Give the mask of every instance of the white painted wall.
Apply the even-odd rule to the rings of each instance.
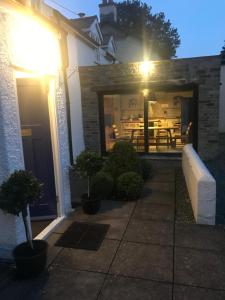
[[[109,62],[105,56],[105,51],[101,49],[86,43],[79,37],[72,33],[68,33],[67,39],[68,47],[69,66],[67,71],[68,83],[69,94],[70,98],[71,118],[72,139],[73,145],[73,153],[74,159],[79,155],[81,151],[85,149],[83,129],[82,106],[81,99],[81,95],[80,80],[79,75],[78,66],[92,66],[97,65],[97,51],[99,51],[99,64],[109,64]]]
[[[16,20],[14,15],[0,6],[0,183],[10,175],[15,169],[24,169],[23,153],[19,113],[16,86],[16,73],[13,67],[18,63],[12,53],[11,45],[9,37],[9,32],[14,28]],[[62,76],[59,72],[55,76],[55,80],[56,84],[54,94],[53,101],[55,109],[55,130],[56,140],[57,164],[56,168],[58,180],[57,192],[61,203],[61,215],[68,214],[71,210],[70,188],[69,181],[69,150],[67,124],[66,107],[65,94]],[[9,257],[14,246],[25,240],[25,234],[21,218],[3,214],[0,210],[0,257]],[[20,67],[22,67],[20,59]],[[54,37],[57,39],[57,35]]]
[[[225,133],[225,65],[221,65],[221,84],[220,91],[219,108],[219,132],[221,133]]]
[[[202,224],[215,225],[216,207],[216,182],[198,155],[193,148],[191,144],[187,144],[183,149],[182,160],[182,166],[190,198],[195,219],[198,224]]]
[[[78,66],[84,66],[95,65],[96,60],[97,58],[96,49],[88,45],[78,37],[71,33],[69,33],[67,37],[68,48],[69,64],[67,75],[68,77],[68,86],[70,99],[71,117],[72,140],[73,144],[73,154],[74,160],[78,154],[85,148],[84,141],[83,126],[82,111],[81,96],[80,81],[78,69]]]
[[[23,154],[20,129],[20,124],[16,90],[16,83],[13,70],[10,65],[8,32],[10,31],[10,16],[5,12],[0,10],[0,183],[4,180],[15,170],[24,168]],[[10,252],[15,245],[25,240],[25,234],[23,228],[22,219],[14,216],[5,214],[0,209],[0,257],[10,257]]]
[[[99,27],[97,19],[92,23],[92,24],[89,29],[91,33],[92,37],[94,37],[98,43],[102,43],[102,40],[103,38],[100,31],[100,27]]]

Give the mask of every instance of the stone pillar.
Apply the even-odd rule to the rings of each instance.
[[[4,180],[16,169],[24,169],[24,165],[22,145],[20,125],[18,104],[16,90],[16,82],[13,69],[10,64],[10,52],[9,37],[6,35],[11,31],[9,30],[10,24],[10,16],[6,13],[0,11],[0,183]],[[5,214],[0,209],[0,258],[9,258],[12,250],[14,246],[25,240],[25,234],[21,218]]]

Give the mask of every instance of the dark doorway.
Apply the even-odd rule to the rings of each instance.
[[[18,97],[20,116],[22,136],[23,147],[25,166],[26,170],[31,171],[44,185],[44,191],[43,196],[39,201],[32,205],[30,205],[30,211],[31,217],[43,219],[56,217],[57,213],[56,196],[54,172],[52,147],[51,138],[49,114],[48,103],[48,94],[47,85],[44,80],[27,78],[17,79],[17,85]]]

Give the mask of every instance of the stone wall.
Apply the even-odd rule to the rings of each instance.
[[[218,132],[220,73],[220,56],[205,57],[159,61],[154,62],[155,66],[155,71],[148,80],[148,82],[144,82],[140,74],[140,63],[110,65],[106,66],[84,67],[79,68],[82,96],[83,119],[85,142],[86,147],[91,149],[100,150],[100,132],[99,117],[98,96],[97,92],[106,91],[113,91],[126,88],[128,89],[137,88],[141,86],[145,87],[157,84],[161,86],[166,84],[173,85],[196,84],[198,88],[198,152],[203,159],[210,159],[215,157],[218,153]]]

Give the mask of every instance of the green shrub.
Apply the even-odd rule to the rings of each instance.
[[[136,200],[141,194],[143,188],[144,182],[142,178],[138,173],[134,172],[128,172],[121,174],[117,179],[117,185],[116,183],[117,192],[118,196],[125,199],[130,200]]]
[[[150,162],[148,161],[150,160],[144,159],[140,159],[140,168],[141,172],[140,172],[143,179],[146,180],[152,176],[152,166]]]
[[[105,172],[101,171],[97,173],[91,178],[90,190],[91,192],[91,197],[93,197],[95,199],[101,199],[99,200],[105,199],[109,199],[112,197],[114,185],[114,181],[112,176]]]
[[[97,152],[88,150],[83,150],[80,154],[76,159],[75,164],[72,168],[72,171],[76,174],[82,178],[87,178],[88,180],[88,187],[87,185],[88,193],[88,198],[90,198],[90,181],[93,175],[97,172],[101,170],[103,165],[103,160],[102,158]]]
[[[111,174],[113,177],[115,179],[122,174],[130,171],[139,172],[140,170],[140,161],[139,157],[131,143],[127,142],[120,141],[115,143],[104,166],[104,171]]]
[[[28,214],[27,209],[28,204],[31,204],[39,200],[42,196],[43,188],[43,184],[40,183],[38,179],[29,172],[23,170],[19,170],[13,172],[6,181],[3,182],[0,188],[0,208],[6,213],[18,216],[21,213],[25,229],[27,241],[31,248],[33,249],[32,237],[30,234],[28,222],[27,218]]]

